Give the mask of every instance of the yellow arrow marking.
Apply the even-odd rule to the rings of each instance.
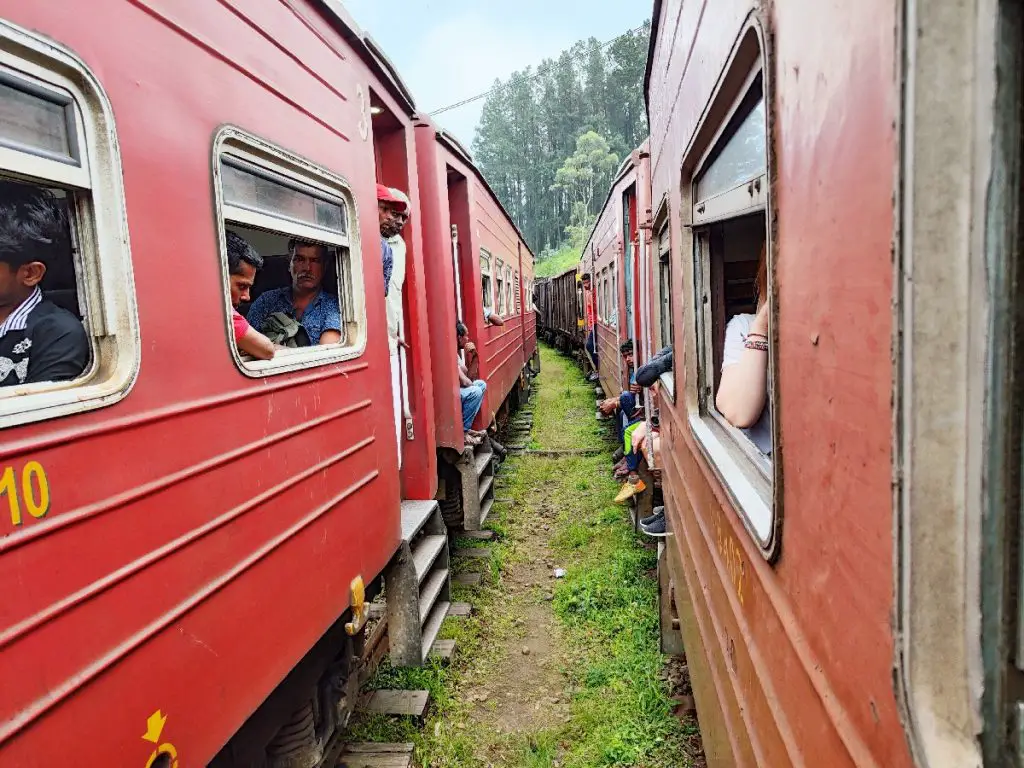
[[[147,731],[142,738],[155,744],[158,743],[167,718],[158,708],[147,720]]]

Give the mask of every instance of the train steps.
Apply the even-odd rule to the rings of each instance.
[[[490,438],[485,438],[479,446],[465,448],[456,466],[459,472],[461,481],[463,521],[462,528],[466,531],[477,531],[482,529],[493,507],[494,501],[495,456],[491,446]]]
[[[404,501],[401,508],[402,541],[399,551],[392,560],[385,574],[386,610],[391,661],[395,666],[408,667],[422,666],[433,649],[438,633],[450,607],[450,557],[447,530],[438,502],[432,501]]]

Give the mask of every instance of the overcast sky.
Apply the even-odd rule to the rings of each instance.
[[[653,0],[503,0],[341,0],[358,24],[378,42],[410,88],[419,111],[426,113],[488,90],[495,80],[531,65],[535,68],[543,58],[554,57],[577,40],[594,37],[603,42],[640,25],[651,14]],[[436,121],[470,148],[483,100],[435,117]]]

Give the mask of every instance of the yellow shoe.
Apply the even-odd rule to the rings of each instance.
[[[642,480],[638,480],[634,483],[627,481],[622,487],[615,499],[615,503],[623,503],[632,497],[646,490],[646,485]]]

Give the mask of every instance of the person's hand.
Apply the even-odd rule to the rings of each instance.
[[[629,387],[629,391],[633,394],[641,394],[642,388],[639,384],[635,383],[631,383]]]
[[[766,300],[758,310],[752,323],[750,329],[750,333],[755,333],[763,335],[767,335],[768,329],[769,305]]]
[[[396,337],[396,341],[399,346],[403,349],[409,351],[411,347],[404,339],[400,337]]]

